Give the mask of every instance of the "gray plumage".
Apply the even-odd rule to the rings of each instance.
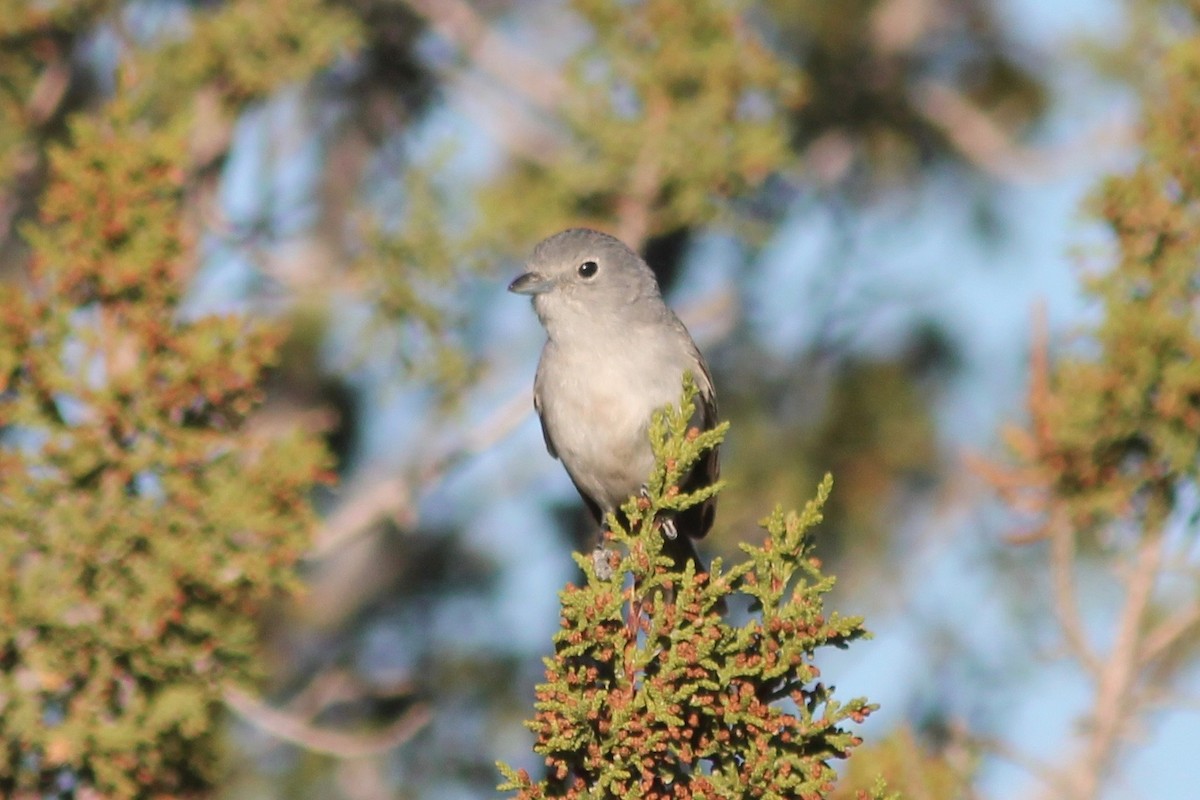
[[[588,229],[570,229],[545,239],[535,247],[526,272],[511,283],[509,291],[528,295],[548,337],[540,358],[534,385],[534,400],[548,451],[561,462],[597,522],[641,491],[655,464],[647,430],[654,410],[679,402],[684,372],[691,372],[699,390],[693,425],[705,431],[717,423],[714,389],[706,364],[684,325],[663,302],[655,275],[643,259],[614,237]],[[703,537],[712,525],[716,498],[677,514],[672,523],[678,536],[666,538],[666,549],[681,566],[689,558],[703,568],[690,540]],[[696,466],[680,488],[686,492],[710,484],[718,478],[719,463],[715,448]]]

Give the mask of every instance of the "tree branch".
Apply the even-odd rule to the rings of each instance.
[[[1021,183],[1040,182],[1070,169],[1072,160],[1079,160],[1082,152],[1092,158],[1095,147],[1111,147],[1127,142],[1131,134],[1128,124],[1109,125],[1088,135],[1088,147],[1077,143],[1046,150],[1023,147],[1015,143],[1003,126],[956,88],[937,81],[928,80],[921,83],[913,93],[913,104],[926,120],[939,129],[964,158],[983,171],[1002,180]]]
[[[359,483],[325,520],[316,534],[308,559],[317,560],[327,558],[369,531],[381,519],[392,518],[403,528],[415,526],[418,516],[412,486],[426,487],[436,483],[452,468],[467,458],[487,450],[512,432],[533,409],[527,392],[522,392],[509,398],[482,420],[470,428],[457,444],[417,469],[415,479],[408,474],[372,478]]]
[[[1160,623],[1145,636],[1138,666],[1146,666],[1157,658],[1200,623],[1200,603],[1195,603],[1178,611]]]
[[[464,0],[402,0],[415,12],[425,18],[434,31],[455,45],[474,65],[500,84],[522,96],[527,101],[546,112],[555,112],[568,93],[568,86],[561,76],[528,57],[495,33],[490,23],[477,12],[472,5]]]
[[[666,124],[669,116],[669,100],[659,92],[653,92],[647,101],[646,124],[641,146],[628,176],[628,190],[620,195],[616,216],[616,236],[634,250],[641,250],[651,230],[655,201],[660,191],[661,171],[659,148],[664,138]]]
[[[408,709],[399,719],[378,731],[364,732],[350,732],[322,728],[301,717],[270,706],[261,700],[234,686],[226,686],[224,696],[226,705],[249,723],[279,739],[290,742],[310,751],[344,759],[365,757],[382,753],[404,744],[429,722],[431,716],[426,706],[420,703]]]
[[[512,102],[512,98],[467,69],[445,71],[443,78],[448,85],[455,87],[455,91],[447,92],[447,99],[482,130],[490,134],[512,154],[533,163],[548,166],[555,164],[567,141],[565,133],[554,128],[550,122],[535,113]]]
[[[1078,610],[1078,598],[1074,580],[1075,552],[1075,533],[1059,511],[1055,511],[1047,528],[1050,540],[1050,569],[1053,597],[1052,608],[1071,653],[1092,677],[1099,680],[1104,666],[1088,641],[1084,626]]]
[[[971,737],[970,741],[982,749],[1023,769],[1041,781],[1059,797],[1070,796],[1070,787],[1064,776],[1057,772],[1052,763],[1027,754],[1004,740],[990,737],[986,738]]]
[[[1143,627],[1163,558],[1163,537],[1159,531],[1146,533],[1136,551],[1132,572],[1127,580],[1126,597],[1118,622],[1117,636],[1111,651],[1105,659],[1096,692],[1095,704],[1086,752],[1074,771],[1074,783],[1077,788],[1076,797],[1087,800],[1098,797],[1102,779],[1108,774],[1125,722],[1133,713],[1133,692],[1138,675],[1138,666],[1142,658]]]

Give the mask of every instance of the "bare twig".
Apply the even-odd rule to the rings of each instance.
[[[453,467],[470,457],[486,451],[513,432],[527,417],[532,410],[532,394],[522,390],[501,403],[478,423],[470,428],[457,445],[432,460],[418,475],[422,484],[427,484],[439,479]]]
[[[1086,752],[1074,771],[1074,782],[1077,788],[1076,796],[1082,800],[1090,800],[1098,796],[1101,782],[1108,771],[1118,744],[1124,732],[1125,721],[1135,713],[1132,702],[1142,648],[1145,617],[1149,608],[1163,558],[1163,537],[1159,531],[1147,531],[1138,546],[1127,582],[1125,601],[1118,621],[1117,636],[1111,651],[1104,660],[1104,667],[1098,683]]]
[[[1032,319],[1030,376],[1026,402],[1030,415],[1030,431],[1012,425],[1004,430],[1006,442],[1022,463],[1015,467],[1002,466],[974,453],[964,453],[964,463],[969,469],[988,483],[1012,509],[1043,520],[1041,524],[1006,537],[1011,544],[1026,545],[1050,538],[1052,518],[1050,507],[1052,485],[1041,465],[1045,454],[1056,446],[1050,424],[1058,402],[1051,387],[1048,335],[1044,303],[1034,307]]]
[[[503,402],[482,420],[470,428],[457,444],[435,457],[416,471],[415,479],[407,475],[374,478],[356,486],[327,518],[317,533],[308,559],[316,560],[327,558],[369,531],[382,519],[391,518],[402,528],[411,527],[417,522],[416,502],[412,486],[426,488],[436,483],[452,468],[467,458],[485,451],[510,434],[530,413],[532,405],[528,392],[521,392]]]
[[[1027,177],[1037,160],[1031,153],[1014,146],[1007,132],[986,113],[953,87],[940,82],[926,81],[920,85],[914,96],[915,106],[927,119],[942,131],[956,148],[971,162],[997,177],[1009,180]]]
[[[1055,511],[1047,528],[1050,539],[1050,570],[1053,599],[1053,611],[1069,648],[1072,654],[1092,677],[1098,680],[1103,672],[1103,664],[1089,643],[1079,611],[1074,577],[1075,559],[1075,533],[1059,511]]]
[[[641,250],[650,231],[655,202],[661,187],[660,143],[665,140],[664,133],[669,114],[668,99],[660,92],[654,92],[649,97],[647,107],[646,128],[641,145],[628,177],[628,190],[621,195],[617,209],[616,236],[635,250]]]
[[[363,682],[349,670],[344,668],[327,668],[312,677],[304,687],[290,697],[287,704],[289,713],[311,717],[317,716],[323,710],[335,704],[352,702],[368,694],[380,695],[374,684],[369,688],[363,686]],[[411,682],[405,681],[386,686],[385,694],[389,697],[393,697],[412,694],[415,688]]]
[[[555,165],[567,142],[566,133],[553,127],[550,121],[512,102],[512,98],[474,73],[464,70],[446,70],[442,76],[445,84],[455,88],[447,93],[447,99],[482,130],[494,137],[511,154],[536,164]]]
[[[306,719],[268,705],[261,700],[234,686],[227,686],[224,695],[226,705],[241,717],[272,736],[298,745],[307,750],[339,758],[360,758],[379,754],[404,744],[430,721],[430,712],[425,705],[416,705],[406,711],[398,720],[379,730],[368,732],[347,732],[318,727]]]
[[[349,543],[368,532],[381,520],[389,518],[396,520],[399,527],[411,527],[416,522],[416,511],[408,480],[404,477],[387,476],[371,479],[353,487],[344,499],[324,521],[314,538],[312,548],[306,557],[312,561],[327,558],[340,550]]]
[[[908,52],[918,45],[922,40],[938,23],[938,9],[932,0],[885,0],[874,7],[869,19],[869,27],[874,44],[880,53],[889,56]]]
[[[1061,797],[1070,796],[1070,787],[1063,775],[1058,772],[1054,765],[1020,750],[1003,740],[990,737],[986,738],[972,737],[971,741],[982,749],[1021,768],[1044,783],[1056,795]]]
[[[517,93],[536,107],[549,112],[556,110],[569,90],[561,76],[525,55],[495,33],[491,25],[466,0],[402,0],[414,11],[426,19],[433,30],[451,42],[478,68],[502,85]]]
[[[214,85],[206,85],[199,88],[193,98],[193,119],[190,135],[189,146],[192,170],[199,172],[209,169],[218,164],[228,151],[232,141],[233,123],[222,109],[222,101],[220,90]]]
[[[34,85],[26,104],[26,113],[28,121],[33,125],[42,125],[51,119],[59,110],[71,81],[71,65],[67,58],[59,57],[52,61],[43,71]]]
[[[927,120],[941,130],[954,147],[971,163],[995,177],[1012,182],[1042,182],[1071,168],[1073,163],[1081,163],[1081,155],[1093,158],[1096,147],[1113,147],[1129,140],[1131,133],[1128,125],[1111,125],[1092,133],[1086,146],[1075,143],[1050,150],[1033,149],[1016,144],[1002,125],[955,88],[937,81],[925,81],[918,86],[913,97],[914,105]]]
[[[456,87],[457,91],[448,92],[448,97],[462,112],[491,134],[513,154],[536,163],[551,164],[565,143],[564,134],[552,125],[568,92],[568,85],[559,73],[530,58],[512,46],[465,0],[401,0],[413,10],[426,19],[433,30],[458,48],[468,62],[465,68],[441,68],[439,72],[444,85]]]
[[[1094,679],[1099,680],[1103,666],[1100,659],[1089,642],[1080,614],[1075,581],[1076,532],[1066,515],[1066,510],[1060,505],[1049,508],[1047,524],[1040,531],[1050,542],[1050,574],[1053,597],[1052,608],[1068,647],[1074,657]],[[1044,305],[1034,311],[1031,353],[1030,382],[1028,402],[1033,430],[1029,445],[1032,449],[1025,457],[1039,457],[1052,450],[1055,442],[1051,429],[1056,400],[1051,384],[1047,325]]]
[[[1145,636],[1140,657],[1139,666],[1146,666],[1193,629],[1200,625],[1200,603],[1194,603],[1189,606],[1181,609],[1160,623]]]

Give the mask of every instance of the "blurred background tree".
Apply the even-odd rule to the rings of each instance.
[[[730,553],[775,502],[794,506],[827,469],[839,480],[816,545],[840,583],[832,604],[867,614],[878,640],[829,663],[843,691],[884,703],[864,728],[868,741],[894,736],[854,757],[865,786],[887,765],[929,763],[909,786],[920,796],[1055,794],[1058,784],[1043,762],[1071,752],[1094,699],[1054,634],[1044,553],[1004,542],[1015,520],[962,465],[962,449],[992,453],[1000,421],[1020,415],[1035,299],[1048,307],[1048,347],[1094,352],[1063,334],[1102,310],[1081,295],[1069,248],[1108,268],[1112,235],[1079,220],[1080,199],[1104,171],[1129,166],[1136,92],[1159,93],[1164,60],[1187,67],[1193,49],[1162,56],[1165,43],[1195,25],[1185,4],[1161,0],[1076,0],[1054,4],[981,0],[704,0],[326,0],[85,0],[42,3],[0,0],[0,269],[14,297],[53,295],[37,265],[131,271],[120,280],[172,283],[163,319],[178,325],[229,314],[266,323],[283,338],[257,353],[265,402],[226,429],[240,441],[272,441],[297,428],[325,439],[340,482],[310,495],[323,517],[301,562],[306,591],[253,616],[267,650],[265,693],[227,690],[229,774],[213,778],[230,797],[473,797],[493,791],[496,759],[537,769],[523,727],[557,618],[556,590],[575,575],[568,553],[592,532],[568,483],[544,452],[529,410],[529,387],[541,335],[526,305],[501,292],[533,241],[567,224],[599,225],[644,251],[708,355],[733,432],[723,450],[726,488],[710,549]],[[1110,796],[1187,796],[1178,746],[1199,728],[1185,701],[1162,693],[1150,706],[1164,708],[1139,755],[1113,751],[1114,772],[1150,783],[1106,782]],[[150,207],[126,177],[95,193],[52,166],[54,151],[90,163],[168,136],[168,204]],[[144,258],[104,261],[124,240],[87,223],[111,201],[145,230],[178,223],[168,278]],[[1103,639],[1112,601],[1103,581],[1082,581],[1079,615]],[[1186,612],[1195,583],[1194,547],[1160,613]],[[89,293],[54,297],[67,329],[91,326]],[[5,452],[27,455],[29,419],[2,418]],[[1173,646],[1172,689],[1196,687],[1194,660]],[[1150,148],[1192,130],[1171,105]],[[148,370],[157,356],[150,338],[132,350]],[[137,293],[120,301],[163,305],[161,295]],[[24,549],[6,521],[6,550]],[[4,403],[25,391],[10,377]],[[84,423],[53,420],[75,436]],[[26,305],[5,304],[17,324]]]

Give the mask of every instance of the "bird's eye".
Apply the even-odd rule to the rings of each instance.
[[[582,263],[578,268],[578,274],[584,278],[591,278],[597,273],[599,265],[594,261],[590,260]]]

